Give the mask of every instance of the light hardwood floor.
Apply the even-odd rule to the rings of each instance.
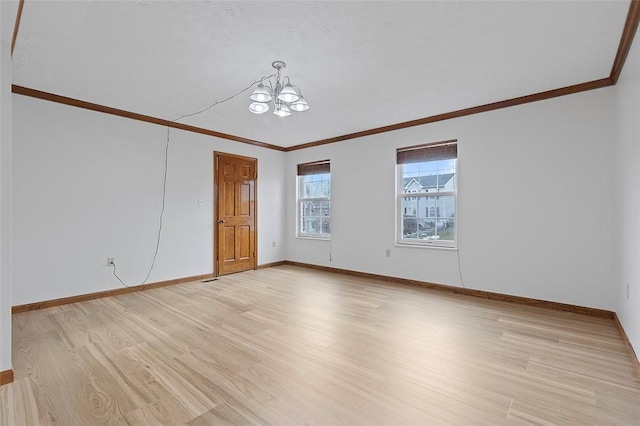
[[[226,276],[209,283],[196,282],[18,314],[13,317],[13,364],[16,381],[0,388],[0,425],[186,424],[193,425],[244,424],[396,425],[413,424],[495,425],[504,424],[640,424],[640,383],[633,373],[633,363],[613,320],[486,300],[290,266],[283,266]]]

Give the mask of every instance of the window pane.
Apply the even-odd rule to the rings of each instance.
[[[451,160],[443,160],[417,163],[413,163],[401,165],[403,176],[403,193],[422,192],[451,192],[455,191],[456,158]]]
[[[316,200],[312,201],[302,201],[302,215],[306,217],[313,217],[330,216],[330,204],[328,200]]]
[[[455,196],[442,196],[436,198],[437,221],[436,224],[436,234],[439,240],[453,241],[455,236]]]
[[[330,218],[322,218],[322,233],[326,234],[330,234]]]
[[[435,204],[438,218],[455,218],[455,196],[439,196],[435,198]]]
[[[330,219],[331,213],[330,190],[330,173],[317,173],[313,174],[298,175],[299,225],[298,235],[317,236],[329,237],[330,233]]]
[[[326,200],[315,200],[313,201],[301,201],[301,233],[306,234],[330,234],[330,201]]]
[[[429,240],[440,240],[453,241],[455,235],[454,231],[455,221],[455,196],[421,196],[419,197],[403,197],[402,204],[403,219],[402,230],[402,239]]]
[[[302,221],[302,227],[301,232],[304,234],[318,235],[325,234],[330,234],[330,218],[324,217],[304,217]]]
[[[431,239],[436,233],[435,229],[436,225],[436,204],[435,197],[419,196],[421,197],[403,197],[403,207],[409,214],[405,217],[413,219],[403,221],[403,238],[420,240],[427,239]]]
[[[399,239],[406,241],[415,241],[416,244],[442,241],[448,246],[455,241],[456,203],[456,189],[457,147],[455,141],[450,141],[446,147],[447,155],[434,149],[440,149],[440,145],[434,144],[397,149],[397,165],[399,188],[399,218],[401,218]]]
[[[319,174],[300,176],[300,198],[330,198],[330,176],[329,172],[324,174]]]
[[[321,225],[320,218],[307,217],[303,217],[302,224],[302,233],[307,234],[321,234]]]
[[[402,234],[404,239],[418,239],[417,232],[417,219],[409,217],[403,217],[403,225]]]
[[[448,219],[439,219],[437,223],[437,235],[439,240],[444,241],[454,241],[455,237],[455,219],[450,218]]]

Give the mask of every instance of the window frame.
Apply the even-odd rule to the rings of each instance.
[[[306,163],[298,164],[297,168],[296,183],[296,238],[312,239],[319,240],[330,240],[331,234],[331,181],[330,160],[322,160]],[[328,216],[319,216],[328,218],[329,222],[329,233],[307,233],[303,232],[302,226],[304,219],[304,208],[303,206],[305,202],[327,202],[329,212]],[[329,197],[312,197],[302,198],[302,182],[305,176],[312,175],[318,175],[321,174],[329,174]]]
[[[450,140],[440,142],[424,144],[408,147],[402,147],[397,149],[396,169],[396,207],[395,211],[396,221],[396,245],[401,246],[425,247],[457,249],[458,233],[458,168],[457,140]],[[438,158],[414,161],[412,160],[401,162],[400,158],[401,152],[406,150],[435,149],[449,145],[455,146],[455,167],[453,187],[453,191],[431,191],[427,190],[423,191],[404,193],[404,164],[432,161],[438,161]],[[440,219],[449,219],[438,216],[439,210],[437,203],[440,197],[446,197],[452,195],[454,206],[454,214],[453,219],[454,223],[453,236],[453,240],[443,240],[435,239],[431,240],[423,239],[409,239],[403,238],[403,227],[404,217],[403,200],[415,198],[417,203],[418,197],[423,197],[434,200],[435,204],[436,217],[427,216],[428,219],[434,219],[436,225]],[[419,208],[416,204],[416,210]],[[429,206],[426,211],[429,212]]]

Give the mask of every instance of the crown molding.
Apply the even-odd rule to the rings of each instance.
[[[19,0],[18,7],[14,24],[14,28],[12,37],[11,46],[11,57],[13,54],[19,30],[24,4],[24,0]]]
[[[283,152],[287,152],[320,146],[432,123],[524,104],[606,87],[615,85],[621,73],[636,33],[640,20],[640,0],[631,0],[625,24],[609,77],[551,90],[445,113],[333,137],[288,147],[280,146],[198,127],[101,105],[24,87],[13,85],[12,92],[18,94],[127,118],[174,128]],[[13,52],[19,29],[24,4],[24,0],[19,0],[11,48]]]
[[[495,110],[572,94],[607,87],[613,85],[612,81],[607,78],[592,81],[524,96],[509,99],[488,104],[463,109],[395,124],[334,137],[298,145],[286,148],[286,152],[339,142],[357,138],[379,134],[451,119]]]
[[[623,66],[626,60],[636,33],[640,19],[640,0],[631,0],[630,6],[616,56],[612,68],[609,78],[615,86],[622,71]]]
[[[12,93],[18,94],[44,100],[99,112],[149,123],[187,131],[243,143],[259,147],[281,151],[285,151],[285,148],[267,143],[241,137],[172,121],[119,109],[84,101],[38,90],[16,85],[12,85]]]

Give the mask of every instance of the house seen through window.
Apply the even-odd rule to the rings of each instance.
[[[457,187],[456,183],[457,161],[457,141],[449,141],[438,143],[401,148],[397,149],[397,172],[398,176],[397,205],[397,235],[398,243],[451,246],[455,246],[456,238],[456,205]]]
[[[298,192],[298,228],[297,235],[303,237],[313,237],[328,238],[330,234],[331,205],[330,198],[331,187],[330,164],[330,160],[324,160],[315,162],[300,164],[298,166]]]

